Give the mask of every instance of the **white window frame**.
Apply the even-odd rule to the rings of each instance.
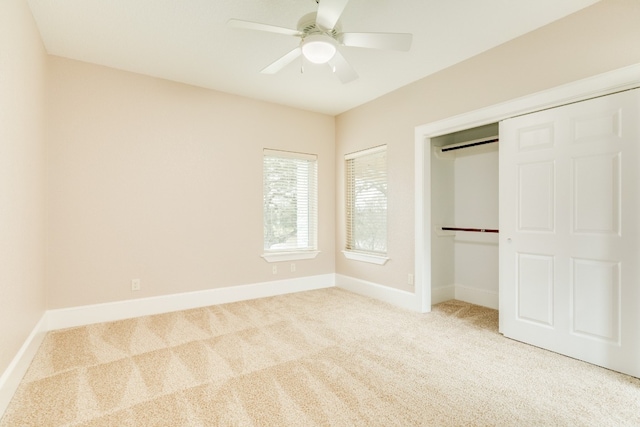
[[[263,252],[262,257],[268,262],[279,262],[308,259],[313,259],[319,254],[317,233],[318,225],[318,205],[317,200],[318,186],[317,155],[276,150],[263,149],[263,230],[265,226],[265,217],[267,210],[265,198],[266,194],[266,173],[265,162],[267,158],[291,159],[295,161],[304,161],[312,167],[307,171],[308,175],[307,185],[297,184],[296,193],[307,199],[304,208],[300,204],[297,219],[297,227],[308,232],[296,237],[305,247],[282,246],[284,248],[270,249],[265,248],[266,242],[266,237],[263,231]]]
[[[385,152],[385,185],[389,182],[386,167],[386,159],[387,145],[379,146],[345,155],[345,168],[346,186],[345,190],[346,224],[346,241],[345,243],[346,249],[342,251],[344,256],[348,259],[380,265],[384,265],[389,259],[387,255],[388,251],[388,234],[386,237],[385,248],[385,252],[370,251],[354,249],[351,241],[352,235],[352,222],[355,211],[352,205],[356,201],[350,195],[355,184],[349,181],[354,177],[350,177],[350,163],[355,160]],[[385,197],[385,209],[388,209],[388,197]],[[385,226],[388,232],[388,217],[385,217]]]

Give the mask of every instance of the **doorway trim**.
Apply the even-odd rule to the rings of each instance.
[[[543,91],[438,121],[415,127],[415,169],[414,182],[415,218],[414,223],[415,229],[415,309],[420,312],[430,312],[432,303],[437,303],[454,297],[446,292],[434,295],[431,279],[431,139],[438,136],[498,122],[505,119],[533,112],[634,88],[640,87],[640,63],[580,80]]]

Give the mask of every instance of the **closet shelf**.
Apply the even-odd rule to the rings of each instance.
[[[499,229],[486,229],[474,228],[452,227],[442,227],[443,232],[444,231],[460,231],[471,232],[492,233],[499,233]]]

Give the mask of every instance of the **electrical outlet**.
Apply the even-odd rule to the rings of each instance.
[[[295,272],[296,270],[296,265],[295,263],[291,263],[290,266],[290,270],[291,272]]]
[[[139,279],[132,279],[131,282],[131,290],[134,291],[139,291],[141,288],[141,280]]]
[[[273,265],[272,268],[272,272],[273,274],[277,274],[277,265]]]
[[[408,285],[409,285],[413,286],[414,284],[414,275],[410,273],[408,275],[408,282],[407,280]]]

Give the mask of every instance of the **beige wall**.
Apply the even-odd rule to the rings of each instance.
[[[46,56],[32,17],[24,0],[1,0],[0,5],[0,373],[3,373],[45,311],[44,267],[44,189],[45,151],[43,127],[44,123],[44,87]]]
[[[407,274],[414,271],[414,127],[540,91],[569,82],[640,62],[640,0],[605,0],[575,14],[470,59],[343,114],[336,118],[336,225],[337,273],[401,289],[412,290],[407,284]],[[391,260],[384,266],[376,266],[346,259],[338,252],[344,248],[344,154],[382,144],[388,144],[389,192],[389,232],[388,253]]]
[[[48,118],[49,167],[48,172],[48,260],[47,281],[49,308],[59,308],[331,273],[335,271],[334,237],[335,131],[334,117],[298,110],[52,56],[50,63]],[[262,259],[262,148],[279,149],[317,154],[319,167],[319,256],[314,260],[296,261],[296,273],[291,273],[288,262],[280,264],[277,275],[272,274],[272,265]],[[141,278],[142,291],[136,292],[130,290],[132,278]]]

